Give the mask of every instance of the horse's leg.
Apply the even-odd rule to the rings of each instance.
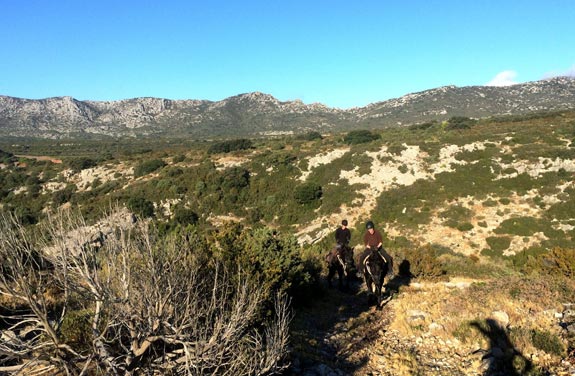
[[[352,270],[349,265],[346,265],[348,271],[344,278],[345,278],[345,287],[349,289],[350,285],[351,275],[351,270]]]
[[[328,284],[328,285],[331,289],[332,286],[332,283],[331,283],[333,276],[334,278],[335,272],[334,268],[330,265],[328,269],[329,270],[327,278]]]
[[[377,302],[377,307],[379,308],[380,305],[382,300],[382,290],[383,280],[383,276],[379,276],[378,282],[377,280],[375,283],[376,294]]]
[[[366,274],[364,274],[364,278],[368,291],[368,305],[371,305],[372,299],[374,295],[373,286],[373,282],[370,275],[366,272]]]
[[[344,275],[343,268],[339,266],[337,267],[338,279],[338,283],[339,289],[342,289],[343,285],[343,273]]]

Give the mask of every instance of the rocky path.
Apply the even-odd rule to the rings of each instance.
[[[324,294],[313,302],[313,306],[298,309],[292,325],[292,351],[291,366],[285,375],[294,376],[390,375],[459,375],[463,376],[514,375],[575,375],[575,369],[567,359],[556,366],[536,369],[535,362],[519,354],[509,354],[509,349],[488,346],[483,348],[475,344],[465,345],[454,339],[450,339],[434,334],[433,330],[422,330],[419,335],[407,336],[389,328],[395,317],[395,307],[402,298],[402,294],[397,294],[379,310],[367,304],[367,294],[361,282],[356,280],[349,290],[327,289]],[[497,337],[485,338],[493,342],[501,340],[501,336]],[[412,320],[418,320],[415,313]],[[524,371],[531,366],[531,372]]]

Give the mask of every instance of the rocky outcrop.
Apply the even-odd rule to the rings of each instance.
[[[505,87],[490,87],[480,86],[462,87],[448,86],[406,95],[402,97],[372,104],[365,107],[346,110],[328,107],[320,103],[306,104],[299,100],[282,102],[268,94],[257,92],[238,95],[216,102],[201,100],[173,100],[157,98],[138,98],[116,101],[80,101],[70,97],[59,97],[36,100],[0,96],[0,136],[55,138],[122,137],[129,136],[133,137],[156,135],[171,137],[189,136],[199,138],[251,136],[299,133],[312,130],[321,132],[340,131],[356,128],[373,128],[403,125],[433,120],[443,120],[453,116],[481,117],[504,114],[521,114],[536,111],[565,109],[575,107],[575,79],[563,77]]]

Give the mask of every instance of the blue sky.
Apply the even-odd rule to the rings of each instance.
[[[300,99],[307,103],[320,102],[330,106],[345,108],[359,106],[445,85],[460,86],[519,83],[561,75],[575,75],[575,0],[507,0],[345,1],[334,0],[250,1],[128,1],[88,0],[58,1],[0,0],[0,95],[35,99],[56,96],[70,96],[82,100],[114,100],[147,96],[174,99],[197,99],[220,100],[230,96],[253,91],[268,93],[283,101]]]

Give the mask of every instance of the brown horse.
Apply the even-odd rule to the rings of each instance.
[[[345,276],[346,287],[349,287],[350,280],[352,279],[352,274],[354,269],[353,256],[353,248],[351,248],[338,244],[326,255],[326,259],[328,266],[328,274],[327,279],[329,287],[333,287],[331,282],[337,271],[339,279],[338,283],[340,289],[343,288],[343,281]]]

